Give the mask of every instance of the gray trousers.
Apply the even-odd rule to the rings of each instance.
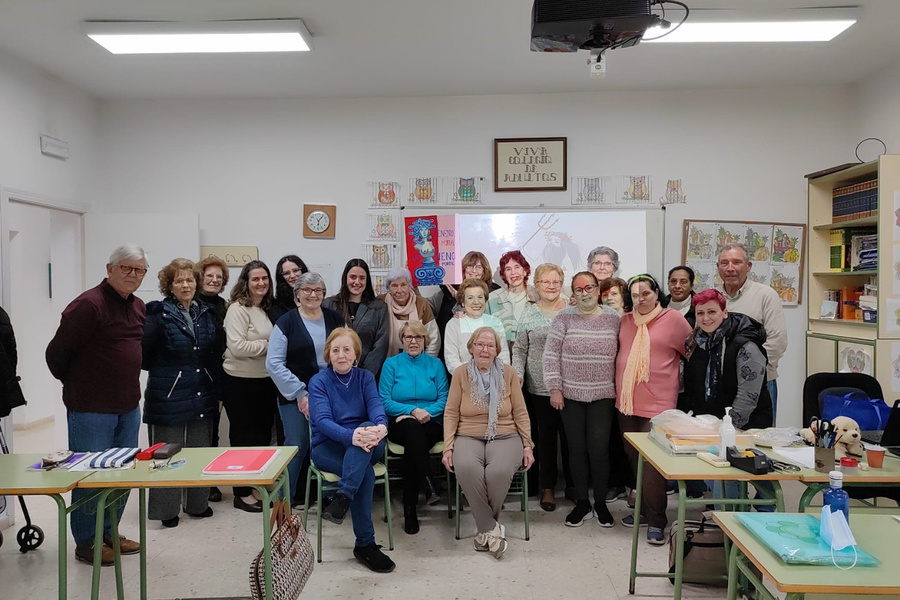
[[[148,518],[152,520],[165,520],[178,516],[183,506],[185,512],[192,514],[202,514],[208,507],[209,487],[192,487],[190,488],[150,488],[148,499]],[[178,425],[148,425],[148,432],[151,446],[159,442],[180,443],[185,447],[211,447],[213,420],[210,418]],[[178,460],[179,456],[175,455],[171,461]]]
[[[453,451],[453,466],[459,484],[467,499],[476,523],[476,528],[479,533],[491,532],[498,521],[503,503],[508,493],[512,478],[523,462],[523,445],[520,436],[516,433],[497,436],[493,441],[462,436],[456,436]]]

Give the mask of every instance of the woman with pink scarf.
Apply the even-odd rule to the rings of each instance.
[[[626,314],[622,318],[619,333],[619,350],[616,361],[616,380],[618,419],[622,432],[649,432],[651,418],[666,410],[675,408],[679,391],[679,364],[685,353],[685,341],[691,333],[691,327],[679,311],[661,307],[659,303],[659,284],[647,273],[630,278],[625,299]],[[661,545],[665,542],[663,533],[667,523],[665,480],[651,465],[644,465],[641,526],[648,525],[647,541],[654,545]],[[626,441],[625,449],[635,471],[638,457],[636,449]],[[621,521],[626,526],[637,526],[633,513]]]
[[[428,344],[425,350],[426,354],[437,358],[441,343],[440,333],[429,302],[416,294],[413,288],[411,275],[407,269],[399,268],[390,269],[386,279],[387,294],[377,297],[387,303],[390,320],[390,327],[388,357],[398,355],[403,348],[400,339],[400,330],[405,323],[411,321],[421,322],[426,329],[428,336]]]

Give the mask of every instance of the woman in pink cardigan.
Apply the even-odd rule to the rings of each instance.
[[[653,277],[645,273],[629,279],[626,297],[626,314],[622,317],[619,335],[619,350],[616,361],[616,381],[618,418],[622,433],[649,431],[651,418],[666,410],[675,408],[679,389],[679,360],[685,355],[685,341],[691,332],[691,327],[679,311],[660,307],[659,300],[659,285]],[[664,545],[663,531],[667,525],[665,480],[651,465],[644,465],[641,525],[648,524],[647,542],[656,545]],[[626,453],[636,471],[638,454],[634,447],[625,442]],[[623,520],[623,524],[630,527],[636,525],[633,513]]]

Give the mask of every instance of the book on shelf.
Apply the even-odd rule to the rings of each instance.
[[[832,222],[840,222],[869,217],[877,215],[878,194],[877,179],[871,180],[834,188],[832,192]]]
[[[847,272],[855,270],[874,269],[873,264],[877,265],[877,229],[872,227],[855,227],[830,230],[829,242],[829,269],[833,272]],[[860,252],[865,251],[865,267],[859,266],[861,262]]]

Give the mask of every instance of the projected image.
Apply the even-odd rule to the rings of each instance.
[[[646,217],[641,211],[605,211],[593,213],[548,213],[459,215],[459,254],[475,249],[484,252],[496,271],[501,254],[518,248],[530,263],[533,271],[539,264],[547,262],[559,265],[565,273],[566,287],[574,274],[587,268],[587,254],[599,245],[610,247],[619,253],[620,267],[617,275],[624,278],[647,271]]]

